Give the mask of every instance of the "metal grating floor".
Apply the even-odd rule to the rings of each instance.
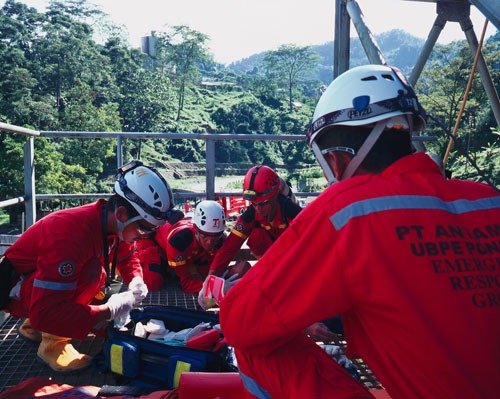
[[[37,355],[38,345],[22,339],[17,332],[17,328],[23,321],[9,316],[0,325],[0,392],[9,387],[14,386],[28,378],[42,376],[51,378],[55,382],[77,386],[86,385],[101,386],[106,384],[114,385],[118,384],[111,373],[100,373],[91,368],[74,374],[66,375],[55,372],[38,360]],[[175,306],[190,309],[201,310],[197,302],[197,295],[184,293],[175,285],[168,285],[160,291],[150,293],[143,303],[148,304]],[[94,356],[100,352],[104,339],[90,334],[85,341],[72,341],[75,348],[82,353]]]
[[[24,340],[17,334],[17,329],[22,320],[8,316],[0,325],[0,392],[31,377],[47,377],[58,383],[68,384],[74,386],[90,385],[97,386],[119,384],[111,373],[100,373],[91,368],[74,374],[67,375],[55,372],[38,360],[37,355],[38,345]],[[165,305],[197,310],[201,310],[197,301],[197,295],[183,293],[175,283],[170,283],[160,291],[149,293],[143,304]],[[85,341],[73,341],[73,344],[78,351],[94,356],[100,352],[105,339],[90,334]],[[359,359],[352,360],[357,366],[361,381],[370,389],[379,389],[383,387],[367,366]],[[345,348],[345,340],[331,343]]]

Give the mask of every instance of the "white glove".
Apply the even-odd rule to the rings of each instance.
[[[210,308],[217,306],[217,303],[211,298],[206,297],[205,294],[208,278],[211,276],[208,276],[205,280],[203,284],[202,288],[199,292],[198,297],[198,302],[202,309],[206,311]]]
[[[220,302],[229,290],[235,284],[239,281],[238,274],[235,274],[226,280],[224,278],[218,277],[214,275],[209,275],[206,279],[200,292],[198,297],[198,301],[201,307],[205,310],[216,305],[220,304]]]
[[[111,295],[106,304],[107,304],[111,314],[110,318],[107,320],[113,320],[117,318],[122,319],[126,319],[135,302],[135,299],[132,291],[127,291]]]
[[[128,290],[132,292],[135,299],[136,305],[138,305],[141,301],[145,299],[148,293],[148,289],[146,285],[141,277],[137,276],[133,278],[128,286]]]

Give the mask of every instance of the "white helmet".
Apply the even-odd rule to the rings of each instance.
[[[165,224],[174,205],[172,192],[170,186],[159,172],[155,168],[144,165],[141,161],[133,160],[120,168],[116,176],[116,180],[114,186],[114,191],[119,195],[124,198],[134,207],[141,217],[149,223],[156,226],[160,226]]]
[[[312,147],[317,159],[327,175],[330,184],[334,179],[316,143],[319,136],[329,127],[341,125],[348,126],[357,126],[378,124],[377,128],[372,131],[374,137],[370,141],[372,145],[368,148],[363,149],[364,153],[355,155],[356,160],[353,164],[350,172],[354,173],[356,164],[360,164],[382,132],[386,128],[398,127],[405,131],[418,131],[425,128],[425,113],[408,81],[397,68],[381,65],[366,65],[353,68],[340,75],[331,83],[318,102],[313,116],[310,129],[307,135],[308,144]]]
[[[193,221],[199,230],[205,233],[220,233],[224,232],[226,225],[225,213],[223,207],[218,202],[211,200],[204,200],[197,205],[194,212]]]

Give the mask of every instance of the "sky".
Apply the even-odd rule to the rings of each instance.
[[[88,2],[99,6],[115,24],[122,25],[128,34],[129,43],[134,47],[140,47],[140,38],[147,35],[152,31],[164,31],[166,26],[187,25],[193,29],[205,34],[209,37],[208,46],[216,61],[225,64],[240,60],[260,52],[277,49],[282,44],[293,44],[301,46],[322,44],[333,40],[335,17],[335,0],[250,0],[88,0]],[[428,36],[436,16],[436,3],[423,1],[393,0],[357,0],[368,28],[374,35],[394,29],[401,29],[417,37],[424,39]],[[464,40],[465,36],[457,22],[448,22],[441,33],[438,42],[444,44],[457,40]],[[476,8],[471,6],[471,19],[479,41],[485,18]],[[49,0],[16,0],[40,11],[48,4]],[[497,31],[490,22],[486,36],[493,35]],[[351,28],[351,36],[356,36],[355,28]],[[4,0],[0,0],[0,5],[4,4]]]

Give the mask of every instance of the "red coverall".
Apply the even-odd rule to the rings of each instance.
[[[217,253],[210,267],[211,274],[221,276],[229,264],[235,257],[237,253],[247,238],[248,240],[247,244],[254,255],[258,257],[262,256],[271,245],[283,232],[302,209],[299,205],[294,202],[288,197],[278,193],[278,203],[275,216],[273,220],[269,222],[255,210],[254,206],[250,205],[238,219],[235,224],[220,250]]]
[[[209,268],[212,261],[217,250],[211,251],[207,251],[201,246],[196,237],[196,226],[192,220],[181,220],[172,226],[166,239],[161,231],[157,232],[157,240],[160,246],[164,245],[163,249],[166,254],[169,266],[173,268],[180,280],[182,290],[187,293],[198,293],[201,289],[205,278],[208,274]],[[161,234],[162,238],[158,237]]]
[[[7,249],[5,255],[19,275],[24,276],[20,294],[20,300],[12,299],[7,310],[12,316],[23,318],[29,317],[33,328],[60,336],[83,340],[97,323],[97,306],[90,304],[105,284],[106,274],[103,263],[102,209],[107,204],[103,199],[98,202],[55,212],[46,216],[27,229],[12,246]],[[117,270],[127,285],[136,276],[142,277],[142,270],[138,259],[135,255],[134,245],[120,242],[117,263]],[[109,251],[117,240],[117,236],[110,236],[105,251]],[[109,257],[110,263],[113,258],[112,253]]]
[[[391,398],[494,399],[499,397],[498,378],[500,374],[500,196],[489,186],[469,181],[445,180],[436,164],[422,152],[400,159],[380,174],[357,176],[330,186],[295,219],[287,230],[266,254],[228,293],[221,304],[220,321],[226,340],[236,348],[239,370],[263,387],[274,398],[340,398],[363,397],[344,383],[349,378],[334,361],[329,361],[301,331],[315,321],[341,314],[346,332],[349,357],[363,359],[385,387]]]
[[[159,246],[155,239],[145,238],[147,239],[142,239],[137,242],[137,250],[143,271],[143,279],[149,291],[157,291],[161,289],[168,278],[168,269],[165,258],[163,255],[163,251]]]

